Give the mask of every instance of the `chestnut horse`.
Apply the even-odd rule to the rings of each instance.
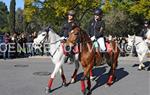
[[[93,48],[93,44],[94,45],[90,38],[86,32],[80,29],[82,28],[78,27],[74,27],[72,31],[69,34],[68,42],[72,44],[76,44],[77,40],[80,40],[80,44],[79,49],[80,47],[79,58],[80,64],[82,65],[84,72],[82,77],[80,81],[81,83],[81,90],[83,94],[84,95],[89,95],[91,92],[91,87],[90,74],[91,76],[90,71],[92,70],[93,66],[99,66],[103,64],[102,52],[101,54],[98,50],[98,53],[96,48]],[[110,48],[106,50],[109,51],[105,53],[106,57],[106,62],[110,68],[109,75],[107,83],[108,85],[112,85],[115,80],[115,72],[118,62],[118,58],[120,51],[115,41],[111,40],[108,45],[110,46]],[[87,88],[85,85],[85,79],[87,82]]]

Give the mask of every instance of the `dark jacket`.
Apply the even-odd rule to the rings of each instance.
[[[90,37],[95,36],[96,38],[96,39],[100,37],[103,37],[104,35],[105,24],[103,20],[100,20],[96,21],[93,19],[92,19],[89,24],[88,31],[88,33]],[[102,29],[101,30],[101,28],[102,28]]]
[[[76,22],[78,21],[75,21],[71,22],[65,22],[62,26],[62,28],[59,34],[61,38],[62,36],[67,37],[69,36],[69,31],[70,33],[74,25],[80,26],[78,25],[80,24]]]
[[[146,38],[147,29],[145,28],[143,28],[142,31],[141,31],[139,36],[144,37],[142,38]]]

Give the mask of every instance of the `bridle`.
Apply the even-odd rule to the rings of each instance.
[[[137,46],[142,42],[135,43],[135,35],[133,39],[131,42],[133,42],[132,46],[131,45],[128,45],[128,46],[133,47],[133,46]]]
[[[49,33],[46,31],[46,35],[43,40],[40,42],[40,44],[44,44],[45,41],[48,40],[48,37],[49,37]],[[56,49],[52,55],[51,52],[49,52],[50,53],[50,55],[53,58],[60,46],[60,43],[59,46]],[[60,40],[57,40],[58,41],[52,42],[50,43],[50,45],[56,44],[61,41]],[[42,43],[42,42],[44,42]]]

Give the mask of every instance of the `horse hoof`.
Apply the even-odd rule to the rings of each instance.
[[[83,95],[91,95],[91,89],[90,91],[87,87],[83,93]]]
[[[90,80],[92,80],[92,82],[95,78],[96,77],[90,76]]]
[[[114,83],[112,82],[107,83],[108,86],[110,86]]]
[[[147,71],[150,71],[150,67],[149,68],[148,66]]]
[[[142,68],[138,68],[139,71],[145,70],[145,67],[140,67]]]
[[[73,77],[70,82],[72,84],[76,82],[76,81]]]
[[[45,91],[46,94],[50,94],[51,93],[51,89],[47,87],[46,86]]]
[[[62,86],[66,87],[70,84],[65,82],[64,82],[63,81]]]

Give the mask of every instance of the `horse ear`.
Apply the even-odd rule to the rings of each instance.
[[[129,34],[128,37],[131,37]]]

